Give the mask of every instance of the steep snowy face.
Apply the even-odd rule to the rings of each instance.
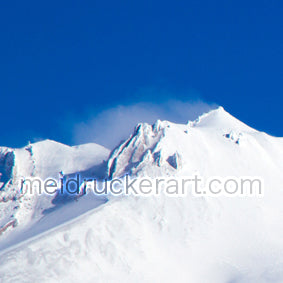
[[[109,150],[97,144],[88,144],[72,147],[50,140],[46,140],[37,143],[31,144],[23,148],[13,149],[4,147],[0,148],[0,184],[1,188],[0,195],[0,211],[1,215],[0,222],[0,233],[4,232],[8,228],[28,220],[34,212],[37,201],[36,196],[32,196],[22,195],[19,189],[23,180],[28,177],[38,177],[44,180],[49,177],[59,179],[59,172],[63,172],[65,175],[90,170],[95,167],[97,170],[107,159],[109,154]],[[51,198],[48,202],[50,206]]]

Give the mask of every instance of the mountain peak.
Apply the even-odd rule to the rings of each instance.
[[[221,106],[220,106],[216,109],[212,110],[207,113],[203,114],[196,119],[195,121],[191,122],[192,126],[197,127],[211,128],[215,129],[230,130],[234,130],[246,132],[254,132],[255,130],[242,122],[233,116],[229,113]]]
[[[168,121],[162,121],[158,120],[152,125],[145,123],[138,124],[130,138],[123,143],[113,151],[108,161],[108,175],[111,179],[115,176],[121,176],[127,173],[136,174],[143,168],[143,172],[145,172],[144,166],[150,163],[150,170],[157,167],[163,167],[162,172],[171,173],[173,167],[170,161],[175,156],[179,156],[179,152],[183,152],[185,156],[189,148],[193,148],[202,141],[205,135],[207,139],[216,139],[222,148],[222,143],[226,144],[226,139],[222,137],[229,137],[238,144],[240,143],[240,137],[247,133],[248,134],[256,131],[240,121],[231,115],[221,106],[202,115],[194,121],[191,121],[186,125],[172,123]],[[167,160],[169,162],[162,162]]]

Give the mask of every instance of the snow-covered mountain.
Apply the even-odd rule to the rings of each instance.
[[[232,116],[220,107],[185,125],[176,124],[166,121],[157,121],[154,125],[142,124],[138,125],[131,137],[115,149],[108,158],[108,150],[97,145],[87,145],[76,147],[69,147],[47,140],[21,149],[1,148],[1,167],[4,197],[15,194],[14,189],[19,176],[57,177],[60,170],[67,174],[83,172],[102,177],[104,171],[109,179],[122,176],[128,173],[132,176],[190,176],[197,173],[207,178],[213,176],[260,176],[264,181],[264,197],[258,197],[196,197],[191,194],[181,197],[169,197],[165,195],[112,197],[107,201],[91,195],[85,195],[76,201],[64,202],[58,208],[53,199],[42,196],[33,199],[16,196],[0,204],[2,224],[17,218],[19,225],[0,236],[0,274],[1,282],[169,282],[217,283],[241,282],[283,282],[283,175],[283,140],[252,129]],[[29,206],[31,212],[27,213],[23,206]],[[13,211],[19,211],[19,215],[25,215],[24,220]]]

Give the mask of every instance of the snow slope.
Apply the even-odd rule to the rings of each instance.
[[[165,121],[158,121],[153,125],[139,124],[130,138],[114,150],[108,160],[108,173],[111,178],[129,173],[133,176],[190,176],[197,172],[204,177],[217,176],[259,176],[264,179],[264,197],[195,197],[189,193],[184,197],[169,197],[164,195],[145,197],[113,197],[106,203],[50,230],[46,229],[41,234],[31,233],[30,238],[15,245],[5,245],[5,238],[2,242],[0,277],[3,282],[189,282],[197,283],[259,282],[283,282],[283,190],[282,186],[283,152],[283,140],[252,129],[235,118],[220,107],[185,125],[176,124]],[[77,201],[69,211],[66,206],[67,214],[76,206],[81,207],[85,206],[90,196],[84,196]],[[54,216],[60,217],[59,209]]]
[[[23,148],[16,149],[6,148],[0,148],[0,182],[2,182],[0,194],[0,233],[6,232],[6,230],[19,225],[28,223],[33,218],[40,217],[43,211],[53,206],[52,201],[54,196],[46,197],[48,196],[37,197],[39,196],[22,195],[19,190],[22,180],[28,177],[38,177],[44,180],[49,177],[59,179],[59,172],[63,172],[64,175],[90,170],[95,174],[99,174],[105,165],[103,163],[108,158],[109,150],[97,144],[86,144],[72,147],[50,140],[45,140],[27,146]]]

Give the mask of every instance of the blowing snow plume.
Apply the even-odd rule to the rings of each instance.
[[[178,123],[185,123],[189,120],[194,120],[197,116],[214,108],[216,108],[216,104],[209,104],[201,101],[191,102],[185,102],[174,100],[172,100],[167,102],[158,104],[145,102],[146,103],[138,103],[130,105],[119,105],[101,112],[94,116],[88,118],[86,122],[82,122],[75,125],[74,130],[74,142],[78,144],[93,142],[103,145],[111,149],[113,148],[129,136],[133,128],[140,122],[154,123],[157,119],[164,120],[169,120]]]

